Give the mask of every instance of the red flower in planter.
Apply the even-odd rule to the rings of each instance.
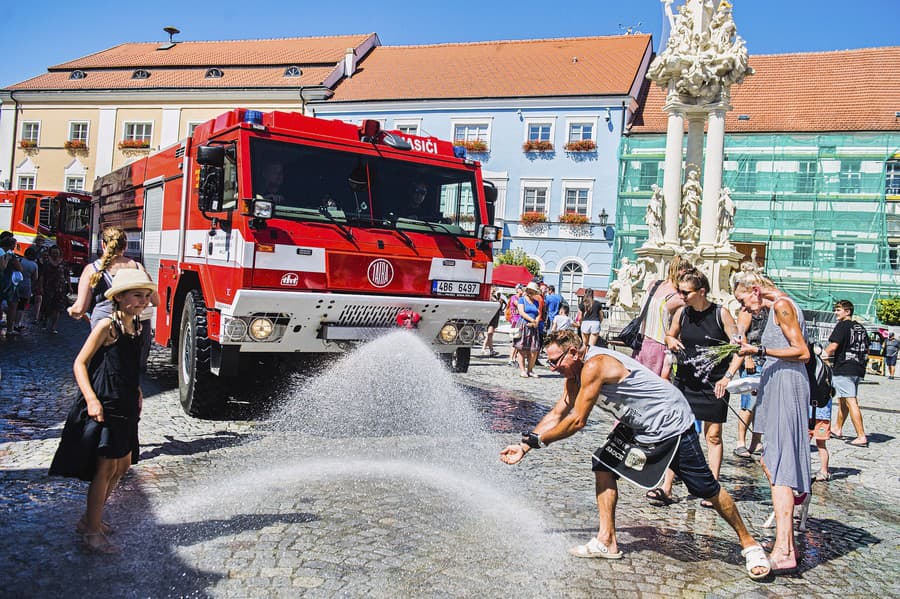
[[[581,225],[588,224],[589,220],[587,216],[574,212],[567,212],[559,216],[560,223],[572,225]]]
[[[584,140],[570,142],[565,145],[566,151],[573,152],[588,152],[596,150],[596,143],[592,140],[588,139]]]
[[[548,141],[530,140],[523,143],[523,152],[546,152],[553,151],[554,148],[552,143]]]
[[[33,140],[27,139],[21,139],[18,146],[22,149],[33,149],[37,147],[37,142]]]
[[[119,142],[118,147],[120,150],[129,149],[148,149],[150,146],[150,142],[141,140],[132,139],[130,140],[123,140]]]
[[[521,215],[521,221],[523,225],[530,226],[545,223],[547,220],[545,213],[541,212],[533,212],[526,212]]]
[[[460,146],[466,148],[467,151],[475,153],[483,153],[488,151],[488,147],[486,142],[479,140],[464,141],[462,140],[457,140],[453,142],[453,146]]]
[[[87,144],[84,140],[80,140],[74,139],[76,140],[67,140],[64,144],[65,149],[70,150],[82,150],[87,148]]]

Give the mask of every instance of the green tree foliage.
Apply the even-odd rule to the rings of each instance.
[[[536,277],[540,275],[540,267],[538,262],[534,259],[527,255],[525,251],[520,248],[515,248],[498,255],[494,260],[495,265],[505,264],[510,265],[518,265],[523,266],[528,269],[531,274]]]
[[[900,324],[900,297],[895,298],[881,299],[876,300],[876,316],[881,323],[888,325],[896,325]]]

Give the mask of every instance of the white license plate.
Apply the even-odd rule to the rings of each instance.
[[[452,281],[433,281],[432,288],[433,293],[441,295],[453,295],[476,296],[480,293],[480,283]]]

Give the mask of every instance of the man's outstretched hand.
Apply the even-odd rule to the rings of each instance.
[[[515,464],[522,460],[526,452],[521,444],[514,444],[506,447],[500,454],[500,459],[505,463],[511,465]]]

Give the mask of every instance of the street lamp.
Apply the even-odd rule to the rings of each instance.
[[[609,216],[604,207],[598,215],[599,221],[599,225],[605,229],[608,223]]]
[[[615,233],[614,227],[608,224],[609,216],[605,209],[602,209],[598,216],[598,223],[603,233],[603,237],[606,241],[610,242],[610,246]]]

